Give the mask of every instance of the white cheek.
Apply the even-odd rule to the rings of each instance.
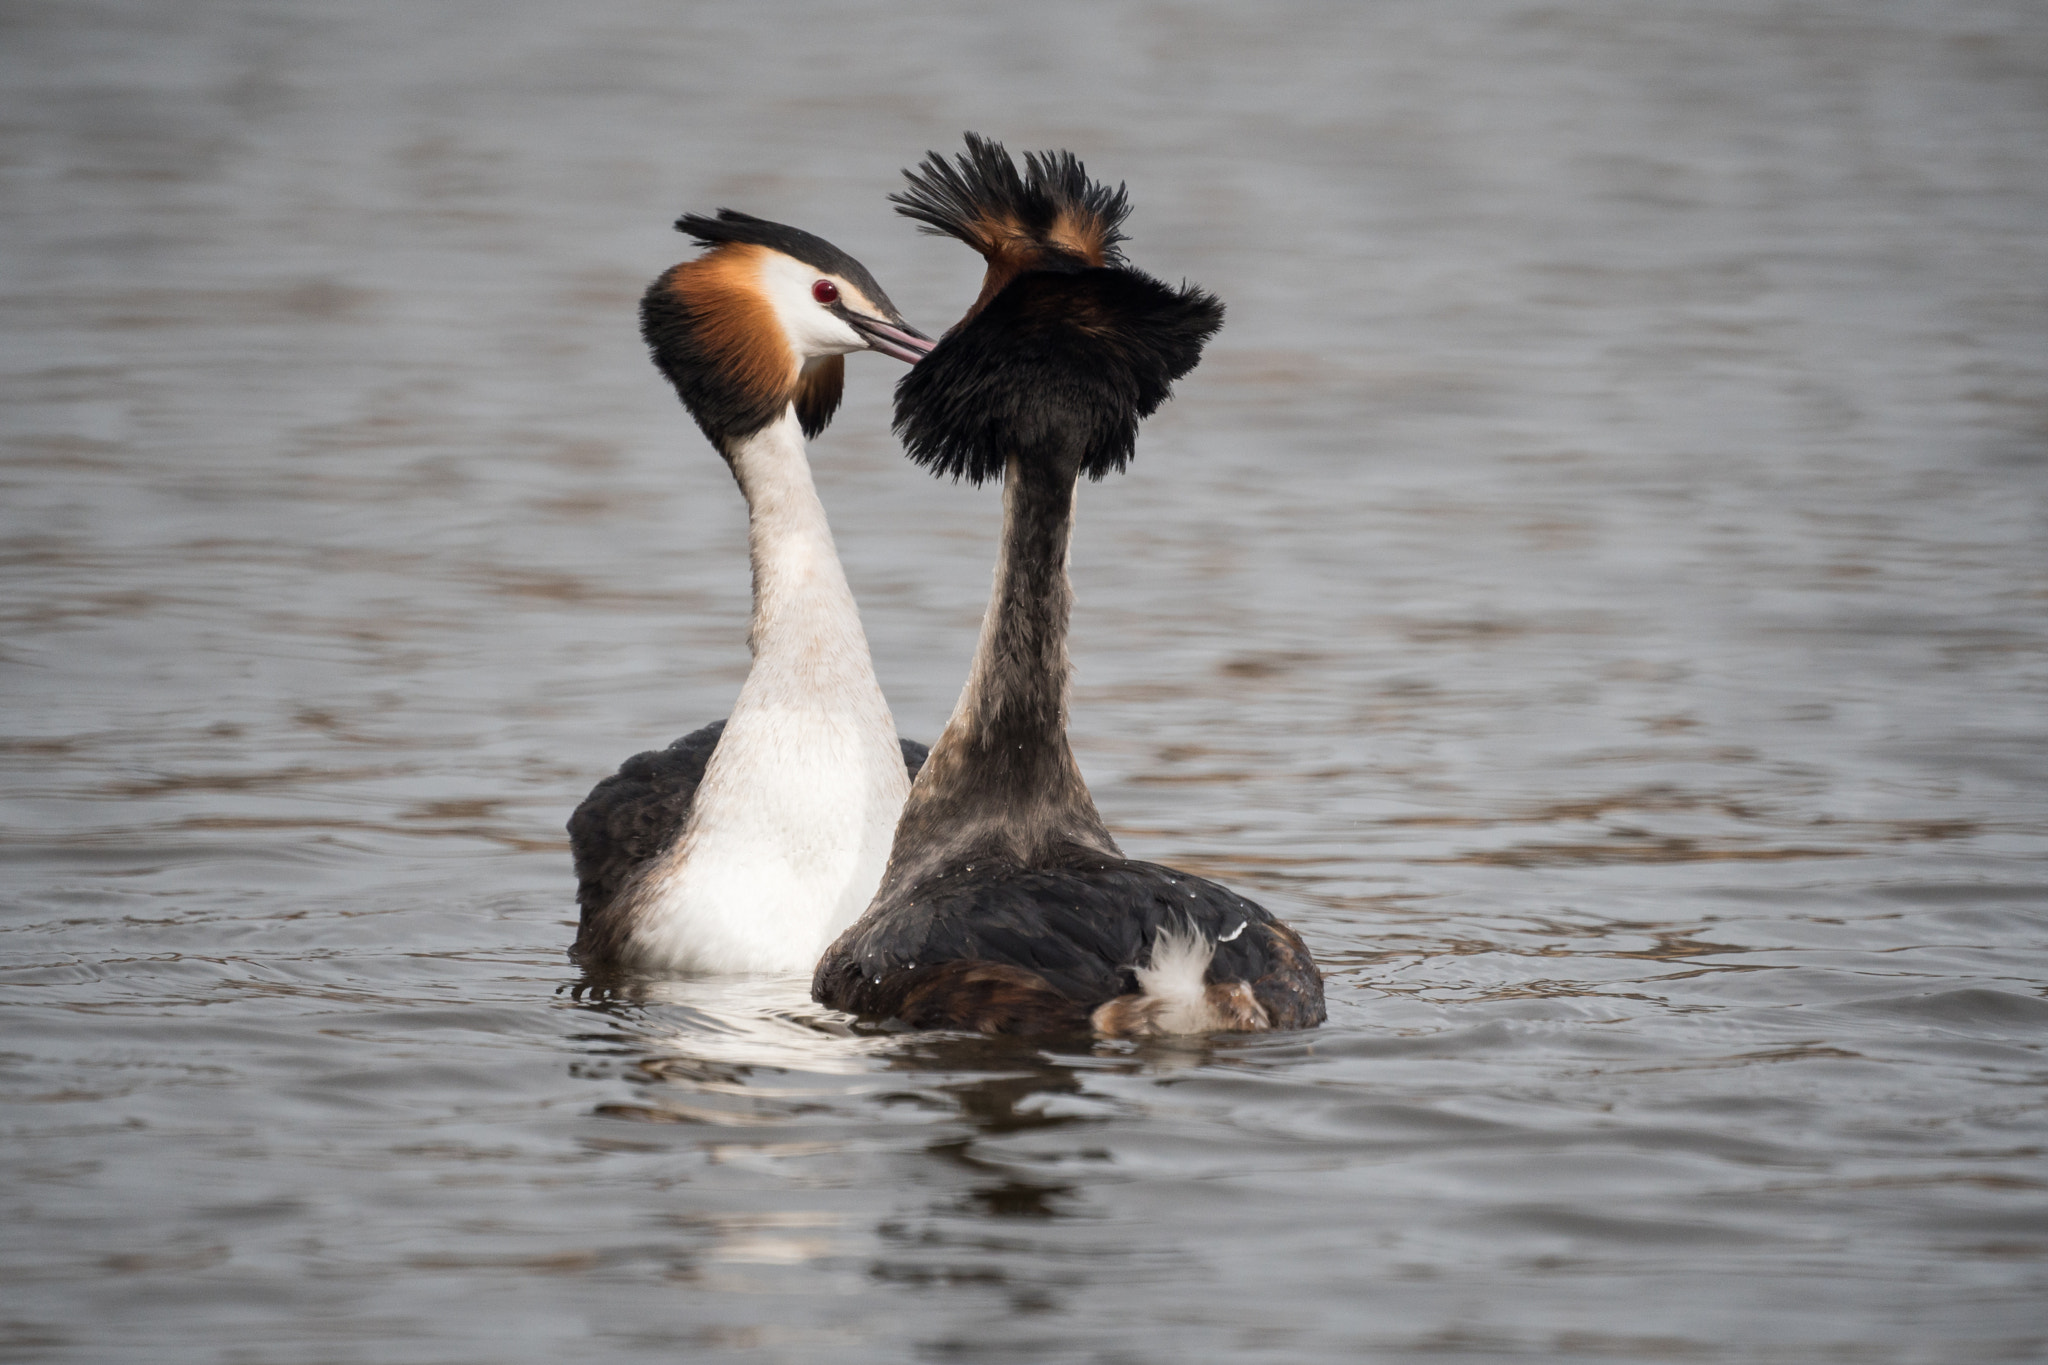
[[[769,253],[762,266],[764,291],[787,337],[801,356],[844,354],[867,348],[863,338],[812,297],[811,288],[820,277],[814,269],[781,254]]]
[[[820,306],[814,305],[802,328],[792,327],[791,331],[799,350],[808,354],[843,354],[866,349],[866,342],[856,331]]]

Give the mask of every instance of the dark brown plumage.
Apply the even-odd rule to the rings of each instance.
[[[987,1032],[1144,1032],[1243,1027],[1309,1028],[1325,1017],[1321,980],[1300,937],[1258,905],[1209,880],[1123,857],[1099,816],[1067,742],[1069,585],[1065,570],[1076,481],[1125,467],[1141,420],[1163,402],[1222,322],[1222,305],[1199,288],[1174,289],[1123,264],[1116,251],[1126,196],[1093,183],[1068,153],[1030,156],[1021,175],[999,145],[969,135],[968,153],[949,166],[934,153],[898,201],[902,212],[980,249],[990,262],[982,294],[968,314],[897,387],[897,427],[912,458],[944,475],[1004,481],[1004,526],[995,586],[966,691],[905,804],[884,883],[865,915],[824,954],[813,980],[815,998],[850,1012]],[[1187,935],[1196,957],[1167,950]]]

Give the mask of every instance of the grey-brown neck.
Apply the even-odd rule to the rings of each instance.
[[[1070,667],[1066,648],[1073,597],[1066,567],[1072,527],[1077,465],[1010,458],[1004,483],[1004,523],[994,586],[968,681],[944,733],[934,745],[899,822],[883,897],[947,865],[994,857],[1029,866],[1044,865],[1075,852],[1121,855],[1099,816],[1066,737]]]

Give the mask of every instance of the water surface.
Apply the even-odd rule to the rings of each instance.
[[[181,2],[16,5],[0,23],[5,748],[0,1359],[59,1362],[955,1361],[2012,1361],[2048,1355],[2048,629],[2048,21],[2023,0],[1886,3],[1091,4],[968,16],[949,6]],[[1133,191],[1135,261],[1225,297],[1227,330],[1144,437],[1131,474],[1081,491],[1074,741],[1103,812],[1129,851],[1227,879],[1297,924],[1329,972],[1330,1025],[1314,1034],[1070,1048],[855,1032],[791,981],[654,983],[626,995],[587,990],[572,965],[566,811],[623,757],[725,713],[746,667],[743,504],[639,349],[637,291],[686,250],[669,220],[725,204],[819,230],[866,261],[913,321],[939,328],[971,299],[979,262],[887,212],[896,169],[971,126],[1023,146],[1069,146]],[[813,458],[902,730],[933,739],[961,682],[988,579],[997,497],[920,475],[886,435],[891,361],[854,358],[848,404]]]

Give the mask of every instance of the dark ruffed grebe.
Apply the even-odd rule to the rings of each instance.
[[[976,248],[989,262],[983,289],[966,316],[897,386],[896,428],[914,459],[942,475],[1004,482],[1004,526],[993,591],[968,682],[952,717],[910,791],[880,891],[864,915],[823,956],[812,994],[830,1007],[929,1027],[1018,1034],[1093,1030],[1126,1035],[1313,1027],[1326,1017],[1321,977],[1300,937],[1258,905],[1205,878],[1123,857],[1099,816],[1067,742],[1069,585],[1066,567],[1077,478],[1123,470],[1132,453],[1139,421],[1157,408],[1222,323],[1222,304],[1196,287],[1171,288],[1125,264],[1118,249],[1127,196],[1090,181],[1071,153],[1027,155],[1022,175],[1000,145],[969,134],[967,153],[952,164],[932,153],[896,200],[900,212]]]
[[[715,219],[688,215],[676,224],[709,251],[662,274],[642,299],[642,328],[654,360],[733,473],[748,502],[753,586],[751,668],[730,717],[628,761],[592,791],[568,821],[582,915],[573,953],[585,964],[717,973],[802,972],[870,900],[881,878],[896,820],[924,749],[897,736],[808,466],[804,438],[822,432],[841,401],[845,354],[867,349],[915,363],[933,344],[907,324],[863,265],[818,236],[723,209]]]

